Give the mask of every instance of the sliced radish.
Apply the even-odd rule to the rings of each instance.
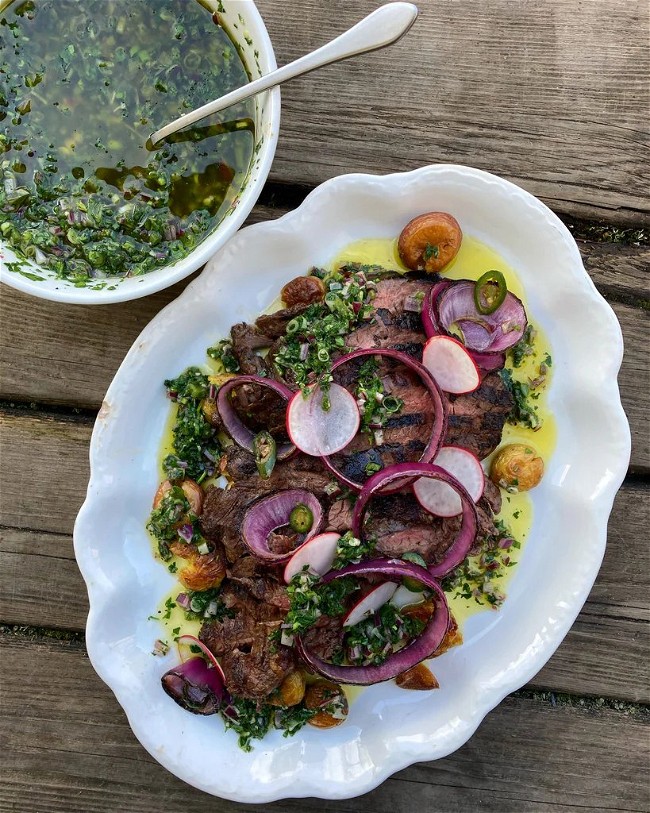
[[[330,404],[329,410],[322,409],[323,393],[319,387],[314,387],[306,398],[300,390],[292,398],[287,409],[287,430],[293,444],[304,453],[316,456],[331,455],[347,446],[357,434],[360,422],[359,409],[353,396],[342,386],[332,383],[327,394]]]
[[[479,460],[471,451],[458,447],[448,446],[442,448],[433,462],[445,470],[457,480],[467,491],[476,504],[483,494],[485,483],[485,476]],[[439,480],[421,478],[414,483],[413,488],[416,496],[421,505],[432,514],[442,517],[450,517],[459,515],[462,511],[461,499],[451,486]]]
[[[304,544],[296,551],[287,564],[284,571],[284,580],[288,584],[295,575],[300,572],[307,566],[310,572],[322,576],[330,570],[336,556],[337,546],[340,534],[333,532],[328,532],[316,536]]]
[[[398,585],[394,582],[388,581],[379,585],[366,595],[352,608],[343,621],[343,626],[353,626],[378,610],[389,601],[397,589]]]
[[[420,603],[424,601],[426,597],[425,592],[414,592],[402,584],[397,589],[390,600],[390,603],[398,608]]]
[[[480,374],[477,366],[471,355],[459,341],[449,336],[438,335],[432,337],[426,342],[423,352],[423,365],[427,368],[443,391],[454,394],[462,394],[474,391],[480,385]]]

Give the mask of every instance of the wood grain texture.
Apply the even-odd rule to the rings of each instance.
[[[181,293],[187,283],[182,283],[153,296],[119,305],[119,315],[114,306],[88,306],[67,305],[38,300],[3,286],[0,301],[0,399],[57,404],[98,409],[109,384],[126,353],[141,331],[159,310]],[[650,370],[646,349],[650,311],[630,305],[630,301],[646,302],[650,297],[648,286],[650,263],[650,247],[581,243],[580,247],[587,267],[594,280],[611,303],[621,323],[625,341],[626,353],[619,378],[624,406],[631,423],[633,438],[632,465],[636,471],[650,470]],[[277,210],[259,206],[250,221],[269,219]]]
[[[42,813],[180,813],[189,809],[201,813],[261,813],[265,811],[315,813],[320,810],[354,813],[369,810],[385,813],[404,810],[531,812],[647,811],[648,718],[646,714],[632,715],[608,709],[593,711],[527,698],[509,698],[488,716],[470,742],[447,759],[408,767],[374,791],[356,799],[331,802],[309,799],[248,806],[217,800],[191,788],[167,773],[137,744],[115,699],[94,673],[80,646],[74,642],[34,641],[1,636],[0,679],[5,690],[0,698],[0,738],[4,749],[0,765],[0,811],[16,813],[32,810]]]
[[[650,7],[645,0],[594,0],[584,3],[560,0],[550,3],[471,0],[422,0],[417,24],[401,42],[387,49],[336,65],[285,85],[282,90],[282,129],[271,176],[272,180],[313,185],[344,172],[382,173],[407,170],[434,162],[460,163],[495,172],[523,186],[559,212],[621,223],[650,223],[650,179],[648,111],[650,107],[648,32],[650,28]],[[317,0],[260,0],[259,5],[281,65],[324,43],[377,6],[375,0],[321,2]]]
[[[4,463],[0,469],[0,530],[0,621],[75,630],[84,629],[87,607],[85,587],[74,562],[70,536],[75,517],[84,497],[88,479],[87,447],[90,425],[24,413],[0,414],[0,446]],[[650,687],[648,623],[650,619],[650,552],[638,541],[644,538],[650,519],[647,486],[629,484],[618,494],[610,524],[609,545],[599,578],[584,609],[563,645],[530,685],[574,693],[595,694],[637,701],[650,701]],[[38,492],[34,495],[33,484],[38,482]]]

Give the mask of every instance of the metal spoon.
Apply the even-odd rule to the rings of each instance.
[[[343,34],[316,50],[278,69],[184,115],[153,133],[150,138],[153,145],[181,129],[215,113],[291,79],[332,63],[390,45],[399,40],[411,27],[417,18],[418,8],[409,2],[391,2],[377,9]]]

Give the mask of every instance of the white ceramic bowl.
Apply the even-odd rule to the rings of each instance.
[[[183,259],[140,276],[129,278],[111,278],[101,281],[109,283],[101,290],[75,287],[72,283],[56,278],[53,273],[34,262],[21,259],[5,244],[0,240],[0,281],[26,293],[49,300],[81,304],[104,304],[131,300],[151,294],[174,284],[198,269],[236,232],[249,214],[261,192],[269,172],[276,148],[280,122],[280,92],[278,88],[255,97],[256,142],[249,174],[242,191],[207,237]],[[253,1],[225,0],[218,2],[210,0],[231,36],[238,43],[252,79],[267,74],[277,67],[273,47],[262,19]],[[7,263],[21,262],[23,272],[41,278],[36,280],[8,268]]]
[[[509,182],[475,169],[441,165],[389,176],[347,175],[328,181],[310,194],[300,208],[280,219],[244,228],[216,255],[199,278],[148,325],[129,352],[110,387],[93,433],[89,490],[75,527],[75,552],[91,597],[86,640],[92,664],[123,705],[136,736],[153,756],[181,779],[215,795],[256,804],[286,797],[348,798],[370,790],[391,774],[416,761],[444,757],[467,741],[487,713],[506,695],[529,681],[551,656],[574,621],[594,581],[605,549],[607,518],[629,461],[630,431],[619,398],[617,379],[623,348],[618,320],[586,274],[575,242],[560,220],[537,199]],[[227,334],[234,321],[251,320],[274,300],[282,285],[311,266],[328,264],[350,241],[372,237],[395,237],[410,218],[430,210],[450,211],[458,219],[464,233],[491,245],[518,274],[525,289],[531,318],[550,338],[554,373],[548,399],[557,421],[557,444],[541,485],[531,492],[535,520],[502,609],[473,615],[463,627],[464,643],[435,660],[435,673],[442,688],[432,693],[402,691],[392,682],[369,687],[352,703],[346,723],[328,732],[307,727],[291,739],[273,731],[246,754],[217,717],[198,717],[185,712],[162,692],[159,678],[175,661],[174,651],[164,659],[151,656],[153,642],[165,632],[157,622],[146,620],[173,587],[175,579],[153,558],[145,524],[159,479],[158,450],[170,407],[161,381],[204,359],[206,348]]]

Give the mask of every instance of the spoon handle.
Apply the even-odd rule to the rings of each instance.
[[[391,2],[374,11],[354,26],[333,40],[316,50],[290,63],[182,116],[151,135],[151,142],[155,144],[173,133],[202,119],[284,82],[329,64],[390,45],[400,39],[411,27],[417,18],[418,8],[409,2]]]

